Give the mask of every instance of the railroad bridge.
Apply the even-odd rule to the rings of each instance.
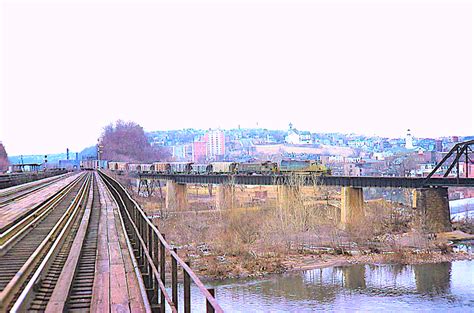
[[[86,171],[77,173],[58,172],[44,177],[6,177],[4,181],[7,186],[39,178],[43,179],[7,188],[0,187],[0,313],[32,311],[51,312],[65,311],[176,312],[180,309],[186,313],[199,307],[208,312],[224,312],[216,299],[214,289],[207,289],[192,270],[192,265],[181,258],[176,248],[169,244],[138,204],[118,181],[104,172]],[[219,209],[228,207],[234,195],[234,185],[276,185],[281,201],[292,201],[300,186],[328,185],[342,187],[341,225],[345,227],[354,224],[364,216],[363,187],[395,187],[410,188],[414,190],[414,206],[421,209],[425,214],[432,231],[451,230],[447,188],[455,186],[474,187],[474,180],[466,171],[466,177],[449,177],[452,169],[459,166],[459,159],[465,155],[467,161],[472,162],[469,157],[474,141],[456,145],[430,175],[424,178],[382,177],[292,176],[276,175],[271,176],[253,175],[181,175],[143,174],[139,176],[141,188],[150,188],[150,184],[158,180],[167,180],[167,206],[182,209],[187,206],[186,183],[218,184],[217,201]],[[452,162],[443,177],[433,177],[440,166],[447,162]],[[195,285],[196,294],[191,297],[191,284]]]
[[[474,187],[474,178],[469,177],[469,167],[466,168],[465,177],[459,177],[459,162],[461,157],[465,157],[466,164],[474,162],[470,157],[474,141],[467,141],[455,145],[427,177],[369,177],[299,175],[283,175],[279,174],[269,175],[249,175],[229,174],[214,175],[143,173],[136,174],[139,181],[139,190],[145,190],[148,194],[153,192],[156,181],[166,181],[166,208],[174,210],[185,210],[187,206],[187,184],[214,184],[218,185],[216,200],[216,207],[220,209],[229,208],[234,201],[234,185],[275,185],[278,189],[278,196],[279,202],[285,202],[292,201],[300,186],[341,186],[341,218],[340,223],[343,228],[358,223],[365,214],[364,205],[363,188],[371,187],[392,188],[405,188],[412,189],[413,199],[412,207],[423,212],[428,230],[434,232],[452,231],[451,227],[448,194],[448,187]],[[446,172],[440,177],[433,177],[442,166],[449,163]],[[455,166],[457,170],[455,177],[449,177]]]
[[[208,312],[223,312],[214,295],[214,289],[207,289],[192,270],[191,265],[180,257],[177,250],[165,240],[165,236],[158,231],[139,206],[119,183],[102,172],[85,171],[78,173],[56,173],[57,175],[14,187],[0,189],[0,312],[70,312],[74,311],[89,312],[178,312],[178,308],[186,313],[200,307]],[[191,304],[191,283],[196,286],[192,299]],[[182,291],[178,293],[179,281]]]

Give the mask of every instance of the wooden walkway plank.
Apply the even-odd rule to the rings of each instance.
[[[139,284],[128,248],[125,236],[120,219],[118,209],[114,210],[116,226],[117,227],[120,246],[122,250],[123,260],[124,258],[125,270],[126,274],[129,294],[129,299],[131,312],[149,312],[149,307],[144,304],[143,300],[143,296],[141,293]]]
[[[98,258],[96,266],[96,280],[94,283],[94,291],[92,301],[91,311],[102,312],[147,312],[145,302],[140,291],[140,287],[128,248],[117,207],[115,201],[103,182],[96,173],[99,190],[101,206],[98,243]],[[99,290],[99,288],[108,290],[108,294]],[[96,288],[96,281],[98,285]]]

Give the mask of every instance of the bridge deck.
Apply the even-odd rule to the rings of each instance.
[[[35,191],[28,194],[11,202],[0,205],[0,231],[8,227],[8,226],[19,218],[26,214],[67,185],[80,175],[79,173],[74,175],[68,176],[40,190]],[[14,187],[12,191],[20,187],[22,185]],[[3,193],[6,190],[2,190]]]
[[[100,212],[96,267],[91,308],[91,312],[146,312],[148,307],[147,300],[144,300],[139,283],[127,245],[125,234],[122,227],[117,206],[103,182],[96,173],[99,187],[101,211]]]
[[[137,177],[144,179],[151,179],[172,180],[178,183],[217,184],[256,185],[301,185],[312,186],[316,185],[339,186],[364,187],[382,187],[405,188],[438,187],[474,187],[474,178],[431,178],[427,180],[424,178],[400,177],[378,177],[362,176],[358,177],[348,176],[323,176],[301,175],[240,175],[242,174],[230,175],[225,174],[219,175],[212,174],[208,175],[176,174],[140,173]]]

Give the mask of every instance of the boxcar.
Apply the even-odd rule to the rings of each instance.
[[[237,163],[233,162],[213,162],[212,164],[211,162],[212,168],[212,172],[215,173],[235,173],[237,169]]]

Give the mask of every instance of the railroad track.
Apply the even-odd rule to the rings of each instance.
[[[74,222],[84,209],[91,178],[91,174],[82,175],[69,186],[61,191],[57,196],[47,202],[43,207],[41,211],[25,218],[28,222],[19,222],[7,231],[16,230],[13,234],[9,236],[2,245],[2,254],[0,258],[0,313],[10,309],[14,302],[18,298],[20,290],[24,289],[25,285],[31,282],[37,269],[44,266],[43,262],[52,251],[61,246],[70,230],[74,228]]]
[[[98,185],[94,182],[93,195],[92,210],[86,236],[84,240],[80,257],[74,278],[65,306],[68,311],[79,311],[84,312],[89,310],[91,304],[95,271],[95,266],[97,254],[97,246],[99,222],[100,210],[100,202]]]
[[[91,304],[96,262],[100,207],[100,202],[98,185],[94,177],[91,175],[90,183],[83,190],[83,195],[79,211],[73,219],[71,216],[70,227],[65,224],[64,231],[60,234],[48,253],[42,260],[40,264],[31,275],[31,279],[22,287],[23,291],[11,304],[11,312],[21,312],[25,311],[32,312],[89,312]]]
[[[5,206],[12,202],[17,201],[28,196],[29,195],[34,192],[39,191],[47,187],[64,178],[62,174],[61,176],[55,177],[41,184],[34,182],[26,184],[26,186],[6,191],[0,192],[0,207]]]
[[[48,310],[61,311],[88,311],[92,297],[92,291],[94,279],[97,243],[97,236],[99,221],[100,204],[97,183],[92,182],[87,202],[83,206],[88,212],[77,218],[70,232],[67,236],[64,243],[55,257],[49,269],[45,271],[44,277],[40,281],[31,293],[35,294],[28,296],[33,299],[28,305],[28,312],[43,312],[47,310],[50,300],[54,301]],[[62,271],[73,271],[72,280],[63,279],[59,282]],[[85,223],[87,223],[86,231],[83,238],[76,239],[80,228]],[[76,252],[77,257],[77,264],[65,265],[68,259],[72,253],[72,258]],[[74,244],[75,239],[82,247],[79,251],[71,251]],[[57,302],[62,302],[67,294],[66,304],[61,308],[57,308]],[[53,295],[55,288],[57,288],[57,295]],[[64,298],[58,301],[58,297]]]
[[[31,210],[14,221],[0,229],[0,256],[4,255],[8,249],[31,229],[37,226],[55,207],[79,182],[84,177],[79,176],[69,184],[61,189],[54,195],[50,197],[42,203]]]

